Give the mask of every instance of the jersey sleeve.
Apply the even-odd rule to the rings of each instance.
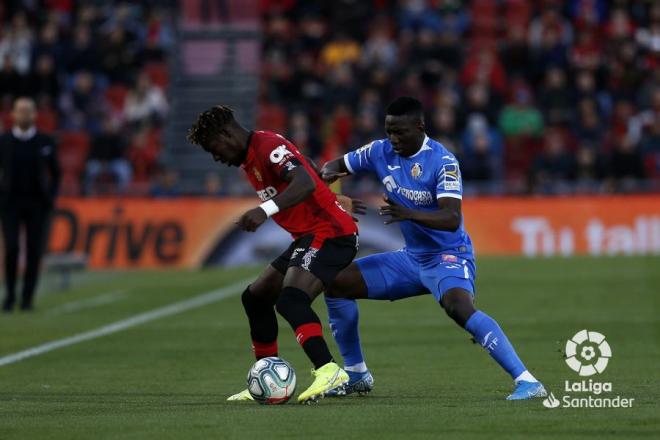
[[[436,197],[439,199],[445,197],[460,199],[462,199],[462,181],[460,169],[458,161],[452,156],[444,156],[440,164],[436,180]]]
[[[361,147],[344,155],[344,162],[348,171],[352,174],[358,174],[364,172],[375,172],[375,167],[374,160],[378,153],[377,151],[381,144],[377,141],[372,141],[372,142]]]
[[[293,145],[289,143],[284,137],[272,139],[275,141],[266,143],[262,146],[263,162],[274,174],[278,175],[281,179],[286,180],[286,175],[296,168],[302,165],[304,159]]]

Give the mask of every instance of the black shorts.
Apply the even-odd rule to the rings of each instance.
[[[295,240],[291,244],[283,253],[272,262],[271,266],[284,275],[289,267],[300,267],[310,272],[323,282],[326,287],[332,282],[339,272],[348,266],[353,260],[357,252],[359,243],[357,234],[349,235],[319,240],[313,235],[306,235]]]

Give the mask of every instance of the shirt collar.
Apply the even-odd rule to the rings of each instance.
[[[28,130],[23,130],[19,127],[15,125],[12,129],[12,132],[13,136],[22,141],[26,141],[31,139],[32,138],[36,135],[36,128],[33,126],[27,129]]]
[[[429,138],[425,133],[425,135],[424,139],[420,148],[416,153],[411,156],[408,157],[408,159],[412,158],[420,154],[421,152],[426,150],[430,148],[430,147],[427,146],[428,140],[429,142]]]

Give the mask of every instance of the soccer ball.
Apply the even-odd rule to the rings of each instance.
[[[296,377],[295,372],[291,365],[286,361],[277,357],[268,357],[258,360],[250,369],[247,376],[247,386],[250,393],[254,400],[262,404],[281,404],[286,403],[295,392],[296,384]]]

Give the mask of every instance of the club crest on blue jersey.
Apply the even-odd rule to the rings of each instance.
[[[413,178],[419,178],[422,174],[422,167],[420,163],[416,162],[411,168],[411,174]]]

